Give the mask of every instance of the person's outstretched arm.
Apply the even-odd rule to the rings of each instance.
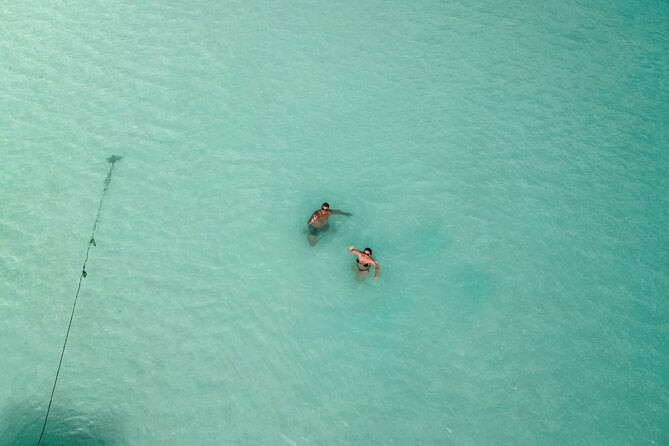
[[[379,266],[377,262],[373,259],[369,259],[371,260],[371,264],[373,265],[375,269],[374,280],[378,280],[379,272]]]
[[[339,210],[333,209],[331,209],[328,211],[332,214],[339,214],[347,216],[351,216],[353,214]]]

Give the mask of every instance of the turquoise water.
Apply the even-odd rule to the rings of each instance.
[[[464,2],[395,1],[193,2],[18,2],[0,5],[0,350],[0,444],[33,445],[39,438],[85,254],[112,154],[122,155],[104,203],[42,444],[168,445],[659,444],[669,444],[668,206],[669,202],[669,5],[666,1]],[[314,248],[307,245],[305,221],[325,200],[353,217],[332,216],[331,230]],[[348,245],[371,246],[381,267],[379,281],[355,282]]]

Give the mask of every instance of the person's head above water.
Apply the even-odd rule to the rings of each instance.
[[[370,256],[372,255],[372,249],[368,247],[367,247],[362,251],[366,254]]]
[[[325,202],[321,205],[321,209],[324,210],[328,211],[330,206],[329,203]]]

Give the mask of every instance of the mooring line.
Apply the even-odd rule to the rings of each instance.
[[[40,435],[37,444],[39,446],[42,440],[46,428],[49,415],[52,404],[56,386],[63,360],[65,351],[69,336],[77,301],[82,284],[83,278],[87,277],[86,266],[89,256],[91,246],[96,246],[95,237],[95,233],[101,214],[103,202],[107,191],[111,183],[112,174],[114,166],[117,161],[121,160],[120,156],[113,155],[106,160],[111,164],[107,177],[104,182],[104,186],[100,200],[95,221],[93,227],[91,236],[89,240],[83,265],[80,275],[77,290],[74,299],[68,326],[59,361],[52,389],[46,414]]]

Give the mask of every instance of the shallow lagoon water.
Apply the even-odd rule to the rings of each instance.
[[[668,127],[668,5],[664,2],[562,2],[558,5],[517,2],[362,2],[123,2],[113,3],[9,2],[0,7],[0,158],[0,269],[0,444],[35,444],[39,436],[110,155],[121,155],[103,208],[42,444],[663,444],[669,442],[667,290]],[[306,244],[306,219],[324,200],[354,216],[333,216],[329,233],[313,249]],[[355,282],[348,245],[371,246],[381,266],[380,281]]]

